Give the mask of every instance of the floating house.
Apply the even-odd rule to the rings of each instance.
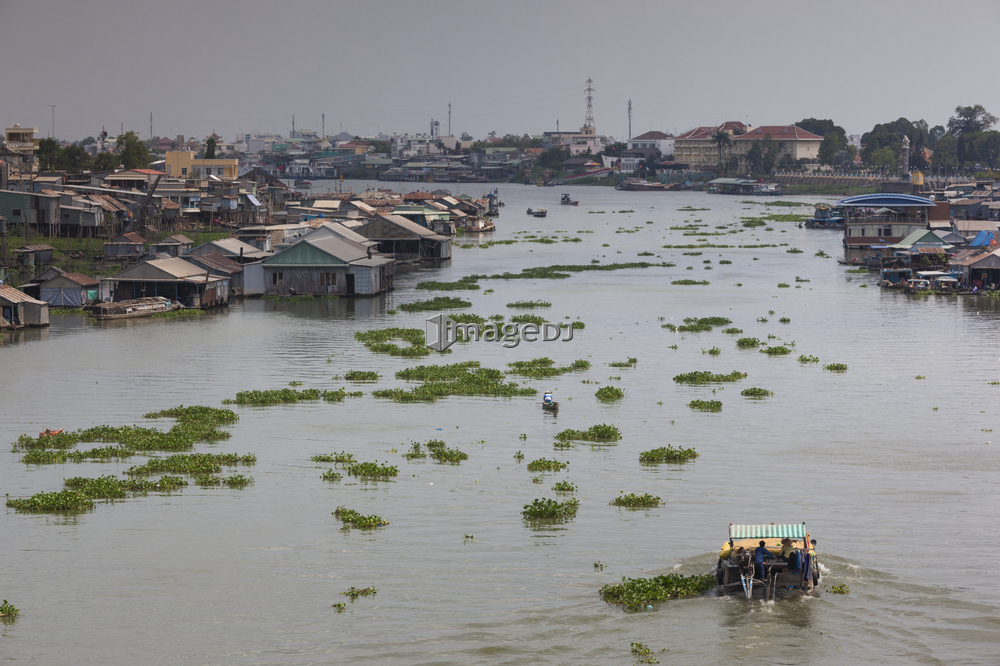
[[[201,244],[187,252],[182,256],[211,254],[216,253],[234,260],[242,264],[259,261],[271,256],[270,252],[263,251],[254,246],[234,238],[226,238]]]
[[[174,257],[178,257],[192,249],[194,242],[192,239],[180,234],[175,234],[156,243],[151,243],[148,251],[152,254],[166,254]]]
[[[398,215],[390,214],[377,216],[370,221],[354,229],[358,234],[378,242],[378,252],[391,255],[398,261],[438,260],[451,258],[451,239]]]
[[[41,327],[49,325],[49,304],[44,301],[35,299],[13,287],[6,285],[0,285],[0,328]]]
[[[129,258],[137,258],[145,253],[145,246],[146,240],[141,236],[135,232],[131,232],[118,237],[115,241],[104,244],[104,254],[105,258],[116,258],[120,257]]]
[[[230,279],[211,275],[208,270],[180,258],[167,258],[141,262],[104,281],[108,282],[113,301],[119,301],[158,296],[180,302],[184,307],[205,309],[228,304]]]
[[[872,257],[890,255],[893,251],[891,246],[901,241],[913,232],[929,230],[929,220],[949,219],[950,209],[946,202],[937,203],[927,198],[913,195],[881,193],[855,196],[841,200],[835,205],[845,207],[847,211],[844,233],[845,260],[862,260]]]
[[[377,255],[368,247],[331,233],[325,233],[305,238],[259,263],[245,265],[244,285],[247,294],[314,295],[371,296],[393,289],[394,262],[391,258]]]
[[[230,280],[230,285],[232,293],[242,293],[244,287],[243,272],[243,264],[217,253],[201,255],[187,255],[182,259],[208,271],[210,275],[226,278]]]
[[[22,246],[14,250],[14,254],[19,255],[19,263],[25,267],[48,265],[52,260],[54,248],[46,244],[34,244]]]
[[[39,285],[40,300],[47,302],[51,306],[57,307],[80,308],[89,305],[99,300],[100,283],[97,279],[78,273],[63,273],[50,279]]]

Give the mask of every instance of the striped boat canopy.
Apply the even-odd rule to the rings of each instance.
[[[779,538],[804,539],[807,533],[805,523],[797,524],[785,524],[781,525],[769,524],[743,525],[730,525],[729,534],[731,540],[746,539],[758,539]]]

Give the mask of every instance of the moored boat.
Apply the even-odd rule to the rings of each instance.
[[[559,402],[554,402],[548,403],[542,402],[542,410],[552,412],[557,412],[559,408]]]
[[[544,208],[539,208],[541,209],[534,210],[529,213],[536,218],[543,218],[547,216],[547,210]]]
[[[567,205],[578,206],[580,201],[576,200],[572,200],[569,194],[564,193],[561,198],[560,205]]]
[[[808,228],[844,228],[846,220],[846,212],[844,207],[822,203],[815,206],[814,216],[806,220],[805,225]]]
[[[95,319],[102,320],[120,319],[146,317],[163,312],[169,312],[173,310],[180,309],[180,305],[175,303],[164,297],[145,297],[137,299],[103,303],[92,306],[91,311]]]
[[[298,179],[294,181],[294,187],[311,187],[312,183],[310,181],[303,179]]]

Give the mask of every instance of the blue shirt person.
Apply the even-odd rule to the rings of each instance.
[[[764,572],[763,563],[765,559],[769,559],[773,556],[765,546],[765,541],[759,541],[759,547],[756,548],[754,552],[754,559],[757,571],[760,579],[764,579]]]
[[[550,392],[546,391],[543,396],[543,400],[545,404],[550,404],[553,402],[552,395]]]

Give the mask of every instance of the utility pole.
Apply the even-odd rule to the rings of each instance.
[[[150,112],[150,141],[153,137],[153,114],[154,113]]]
[[[292,137],[289,138],[294,138],[295,130],[295,117],[293,113],[292,120]]]
[[[324,141],[326,137],[325,132],[325,113],[321,113],[322,123],[322,138]]]
[[[51,107],[52,111],[52,138],[55,139],[55,111],[56,105],[48,105]]]
[[[632,132],[632,102],[630,99],[628,102],[628,139],[631,140]]]
[[[451,104],[449,101],[448,106],[448,136],[452,136],[451,127]]]

